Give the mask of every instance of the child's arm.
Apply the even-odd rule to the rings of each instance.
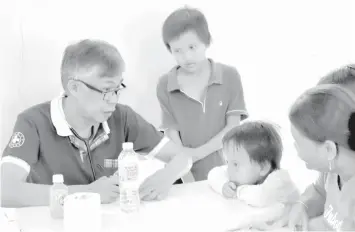
[[[182,146],[182,142],[180,136],[179,131],[178,131],[175,129],[167,129],[165,132],[170,139],[176,144]]]
[[[240,125],[240,115],[231,115],[227,117],[227,123],[225,127],[216,135],[206,143],[203,145],[197,148],[195,148],[196,157],[193,162],[195,162],[204,158],[216,151],[221,149],[222,147],[222,140],[225,134],[233,128],[239,125]]]
[[[227,173],[227,166],[225,165],[226,166],[221,166],[213,168],[209,173],[208,176],[208,182],[211,188],[218,193],[222,195],[223,195],[222,189],[223,191],[223,185],[229,181]]]
[[[272,205],[278,203],[286,203],[295,202],[298,198],[299,194],[297,189],[286,170],[277,170],[270,174],[267,178],[262,184],[256,185],[243,185],[238,187],[237,192],[237,198],[242,201],[250,205],[257,207],[264,207]]]
[[[301,195],[300,200],[300,202],[306,206],[306,210],[309,218],[311,218],[319,216],[323,214],[324,212],[324,206],[326,198],[325,181],[326,183],[327,174],[321,172],[318,178],[315,182],[306,188],[305,192]]]

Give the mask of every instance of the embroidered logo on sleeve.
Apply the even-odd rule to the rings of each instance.
[[[24,144],[25,140],[25,139],[24,135],[20,132],[15,132],[11,138],[11,140],[9,144],[10,149],[11,148],[20,147]]]

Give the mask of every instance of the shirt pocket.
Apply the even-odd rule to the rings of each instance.
[[[106,176],[108,177],[114,174],[118,171],[118,156],[115,154],[111,154],[103,155],[105,154],[101,154],[96,157],[95,168],[100,172],[100,176]]]

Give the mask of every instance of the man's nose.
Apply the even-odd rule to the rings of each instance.
[[[107,102],[110,104],[117,104],[118,102],[119,94],[120,94],[119,92],[115,93],[117,92],[112,92],[108,97]]]

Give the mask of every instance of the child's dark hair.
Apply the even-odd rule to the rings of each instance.
[[[211,35],[209,30],[207,21],[203,13],[196,9],[187,7],[183,7],[176,10],[169,15],[165,21],[163,25],[162,31],[162,35],[164,43],[168,50],[170,50],[169,43],[180,36],[184,33],[190,30],[194,31],[202,42],[207,46],[209,46],[211,42]]]
[[[270,162],[271,168],[271,172],[275,170],[280,168],[280,163],[282,155],[283,149],[282,141],[281,137],[276,128],[273,124],[267,122],[261,121],[250,121],[242,124],[234,128],[227,133],[223,138],[223,146],[232,143],[237,147],[242,146],[248,153],[251,160],[260,164],[267,162]]]
[[[347,86],[345,85],[354,84],[355,82],[355,64],[349,64],[344,66],[343,66],[334,70],[333,70],[323,77],[322,77],[318,83],[318,85],[325,84],[337,84]]]

